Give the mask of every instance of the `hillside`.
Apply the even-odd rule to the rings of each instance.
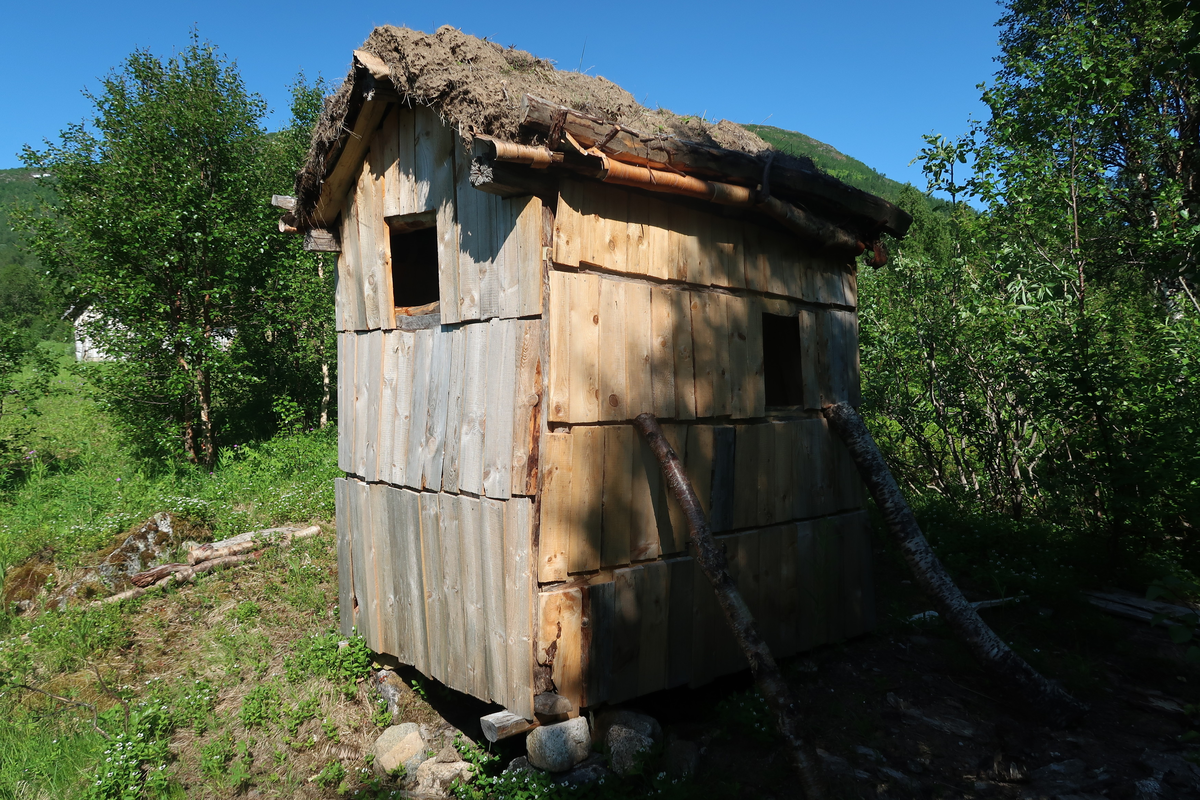
[[[22,235],[14,230],[11,215],[12,207],[18,204],[29,205],[53,197],[53,191],[43,179],[35,178],[35,171],[23,168],[0,170],[0,321],[12,321],[20,327],[30,329],[37,338],[61,339],[66,333],[66,329],[59,321],[60,309],[52,307],[38,273],[40,266],[36,258],[20,247]]]

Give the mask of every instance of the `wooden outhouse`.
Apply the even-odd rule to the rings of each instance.
[[[339,250],[337,283],[339,468],[336,492],[341,628],[446,685],[533,719],[535,695],[552,690],[578,710],[683,685],[694,686],[747,667],[689,550],[683,518],[651,454],[630,423],[641,412],[655,413],[683,460],[739,585],[775,654],[786,655],[864,632],[874,625],[865,496],[852,464],[818,412],[824,403],[859,399],[856,255],[880,256],[879,234],[903,235],[910,219],[892,205],[819,174],[809,163],[770,151],[746,130],[648,112],[604,79],[556,71],[546,62],[445,28],[432,35],[379,27],[365,43],[343,88],[328,101],[285,224],[306,232],[309,248]],[[581,85],[628,101],[579,100]],[[700,142],[667,133],[665,121],[694,131]]]

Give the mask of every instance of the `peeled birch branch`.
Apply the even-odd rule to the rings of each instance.
[[[1088,708],[1055,682],[1045,678],[1009,647],[982,619],[952,580],[926,540],[885,461],[858,413],[850,404],[843,402],[824,407],[823,413],[830,426],[846,445],[888,528],[897,541],[916,580],[931,600],[939,614],[982,666],[996,678],[1014,688],[1040,712],[1058,723],[1066,723],[1080,716]]]
[[[658,460],[668,486],[684,511],[691,541],[695,547],[697,561],[709,580],[732,631],[748,661],[759,689],[772,711],[807,800],[820,800],[825,797],[815,752],[801,737],[799,708],[766,643],[757,630],[753,616],[729,573],[726,556],[716,543],[701,505],[677,455],[665,438],[656,417],[648,412],[636,417],[635,424]]]

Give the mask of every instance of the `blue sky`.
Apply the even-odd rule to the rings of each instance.
[[[929,131],[954,136],[966,130],[968,117],[985,115],[976,86],[994,73],[1000,9],[992,0],[914,0],[910,3],[858,0],[733,3],[541,4],[490,2],[265,2],[218,0],[200,3],[104,2],[6,2],[0,47],[0,168],[17,167],[22,144],[38,145],[70,123],[84,120],[92,110],[81,93],[138,47],[165,56],[185,45],[192,25],[237,63],[249,88],[265,97],[273,111],[272,126],[280,124],[287,102],[286,87],[300,70],[340,82],[352,53],[376,24],[390,23],[431,31],[444,24],[555,60],[560,68],[599,74],[625,87],[645,104],[720,119],[771,124],[812,135],[894,178],[924,185],[918,168],[907,166]]]

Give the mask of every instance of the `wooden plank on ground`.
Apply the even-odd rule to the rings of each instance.
[[[415,331],[413,364],[414,364],[410,428],[404,485],[420,491],[423,474],[424,458],[428,446],[426,425],[429,416],[431,372],[433,357],[435,331],[430,329]]]
[[[394,514],[391,495],[395,490],[384,484],[376,483],[368,485],[368,497],[372,508],[373,528],[372,548],[377,578],[380,624],[378,638],[380,652],[396,654],[400,646],[399,596],[407,576],[399,571],[393,546],[395,530],[399,521]]]
[[[648,562],[643,565],[643,569],[639,600],[641,618],[637,689],[638,695],[645,695],[665,688],[667,675],[669,634],[668,605],[670,597],[670,569],[662,560]]]
[[[600,304],[601,280],[598,276],[581,274],[570,277],[570,385],[569,392],[570,422],[594,422],[600,419],[599,395],[602,377],[599,370],[600,336]]]
[[[494,702],[503,702],[507,697],[509,688],[507,659],[508,641],[506,626],[504,558],[504,523],[505,517],[504,502],[486,498],[482,502],[482,524],[481,535],[484,630],[484,641],[486,652],[488,697]]]
[[[429,395],[427,401],[428,413],[425,425],[425,442],[422,457],[422,471],[421,488],[430,491],[441,491],[444,461],[452,364],[453,332],[432,330],[433,340],[429,376]]]
[[[549,342],[549,393],[548,420],[552,422],[564,422],[572,419],[570,410],[572,365],[570,337],[571,320],[570,309],[571,289],[576,276],[553,270],[549,272],[549,304],[548,308]]]
[[[443,451],[443,458],[441,483],[444,491],[457,493],[459,489],[459,455],[461,443],[462,417],[466,377],[466,333],[464,328],[456,328],[445,333],[450,339],[450,372],[447,396],[446,430]]]
[[[461,417],[460,433],[458,486],[460,490],[478,495],[482,493],[485,414],[486,408],[489,336],[487,324],[466,325],[463,409]]]
[[[514,498],[505,504],[503,581],[504,590],[507,678],[507,691],[502,704],[509,710],[530,720],[533,716],[533,629],[534,603],[536,588],[532,570],[531,551],[532,533],[531,529],[533,502],[524,498]]]
[[[348,473],[355,471],[355,460],[353,455],[354,437],[354,391],[356,360],[355,350],[356,336],[352,333],[338,332],[337,337],[337,399],[338,421],[338,467],[340,471]]]
[[[590,585],[587,589],[589,616],[590,640],[587,664],[587,684],[586,703],[590,707],[609,700],[611,684],[615,628],[615,584],[610,581]]]
[[[693,600],[694,584],[693,571],[696,567],[694,559],[685,557],[666,560],[662,562],[669,569],[668,598],[667,664],[665,688],[672,688],[686,684],[690,678],[692,661]]]
[[[641,589],[644,567],[639,565],[614,571],[615,596],[615,620],[612,677],[609,695],[609,702],[617,703],[637,696],[639,681],[642,612],[641,601]]]
[[[487,392],[485,402],[485,421],[483,464],[483,493],[492,498],[505,499],[511,496],[511,478],[514,431],[514,410],[520,323],[514,319],[492,320],[488,326]]]
[[[444,572],[442,562],[442,525],[439,500],[440,494],[422,491],[418,496],[419,516],[420,525],[418,539],[421,574],[422,597],[417,599],[423,601],[425,650],[427,657],[427,675],[448,685],[450,629],[447,614],[447,604],[444,593]]]
[[[692,319],[693,293],[680,290],[671,290],[671,297],[673,306],[672,321],[672,334],[674,365],[674,390],[676,407],[675,418],[679,420],[690,420],[696,418],[696,384],[694,364],[694,344]]]
[[[604,452],[602,430],[594,427],[576,427],[570,434],[574,440],[572,448],[570,513],[573,523],[570,528],[569,557],[569,572],[574,573],[596,570],[600,567],[601,530],[602,518],[603,462]]]
[[[453,689],[464,692],[468,691],[466,664],[467,659],[465,594],[463,588],[462,542],[459,519],[462,502],[459,495],[443,494],[436,495],[439,503],[441,584],[444,601],[444,615],[447,661],[444,682]]]
[[[607,567],[628,564],[631,556],[631,533],[635,440],[635,431],[630,425],[615,425],[602,428],[603,450],[603,486],[601,538],[599,567]],[[578,429],[573,435],[579,435]]]
[[[736,428],[732,426],[712,426],[713,440],[713,464],[712,471],[711,506],[709,513],[710,527],[715,533],[733,530],[736,481]]]
[[[650,378],[653,412],[660,420],[674,418],[676,414],[673,318],[672,288],[656,286],[651,288],[651,308],[650,312],[651,340]]]
[[[632,415],[627,407],[626,360],[627,350],[625,324],[625,283],[601,278],[599,293],[599,350],[597,354],[599,381],[599,420],[612,421],[630,419]],[[599,359],[599,353],[603,353],[604,357]]]
[[[626,375],[626,418],[631,419],[642,413],[654,411],[651,370],[652,347],[651,324],[651,291],[649,286],[627,282],[624,286],[623,309],[624,316],[625,348],[624,360]]]
[[[354,449],[355,467],[353,471],[361,477],[366,475],[368,456],[375,453],[373,446],[368,452],[369,430],[370,376],[373,368],[370,359],[369,332],[358,332],[356,336],[355,356],[356,354],[354,409],[355,430]]]
[[[461,537],[460,556],[461,560],[466,636],[466,673],[467,692],[478,698],[488,697],[487,633],[484,600],[482,508],[480,500],[460,494],[459,525]]]
[[[387,465],[388,481],[394,485],[405,485],[410,444],[415,440],[412,434],[412,404],[415,375],[414,353],[416,338],[415,332],[394,331],[387,334],[386,358],[394,361],[396,374],[391,406],[392,426],[391,441],[389,447],[390,459]]]
[[[573,436],[565,431],[544,435],[544,450],[540,453],[541,490],[539,539],[536,557],[537,577],[539,582],[546,583],[565,580],[568,574],[569,549],[574,519],[571,506],[572,490]]]
[[[353,581],[353,565],[351,545],[351,517],[350,482],[344,478],[335,478],[335,512],[337,543],[338,572],[339,631],[344,636],[349,636],[354,626],[353,601],[354,590]]]
[[[513,421],[513,441],[511,455],[511,485],[510,490],[512,495],[533,495],[536,491],[536,452],[540,423],[539,404],[542,388],[540,359],[542,336],[542,320],[523,320],[518,323],[516,350],[517,365],[516,370]]]

